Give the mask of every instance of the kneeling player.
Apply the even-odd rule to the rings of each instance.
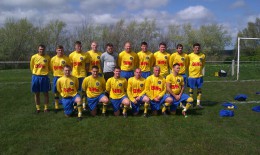
[[[128,81],[127,93],[130,100],[131,100],[132,110],[133,114],[136,115],[139,113],[140,105],[143,104],[144,104],[144,117],[147,117],[147,113],[149,105],[149,99],[145,94],[145,80],[142,76],[141,78],[141,70],[140,68],[136,68],[134,73],[134,77],[131,77]]]
[[[103,107],[102,112],[103,116],[105,116],[107,104],[108,104],[108,99],[103,93],[105,90],[105,79],[102,77],[98,76],[99,69],[98,66],[92,66],[91,73],[92,71],[92,75],[88,76],[89,77],[85,78],[82,84],[82,89],[84,96],[86,95],[89,108],[92,116],[95,116],[97,112],[97,106],[99,102],[103,103]]]
[[[71,75],[71,68],[69,65],[65,65],[63,70],[65,75],[58,79],[56,86],[58,91],[62,97],[62,103],[64,110],[65,116],[69,117],[73,115],[74,109],[73,105],[76,103],[78,108],[78,120],[81,120],[82,118],[82,108],[81,99],[79,94],[77,94],[77,91],[79,87],[78,79],[75,77]]]
[[[180,75],[178,74],[180,70],[180,65],[177,63],[176,62],[173,66],[173,72],[166,77],[166,84],[167,90],[170,94],[174,101],[172,105],[170,107],[171,113],[175,114],[177,108],[181,102],[184,109],[183,108],[182,113],[186,118],[186,112],[189,108],[191,106],[191,102],[193,102],[193,98],[189,97],[189,95],[183,93],[184,89],[184,78]]]
[[[153,113],[153,115],[157,115],[157,111],[160,109],[161,105],[163,105],[162,112],[163,115],[167,115],[166,112],[167,107],[171,105],[173,101],[171,97],[169,95],[165,94],[166,92],[166,82],[163,76],[160,76],[160,68],[159,66],[155,66],[153,69],[153,75],[149,76],[146,80],[146,84],[145,82],[146,87],[145,90],[146,90],[146,94],[150,99],[151,100],[150,103],[151,109]]]
[[[106,84],[106,92],[109,93],[111,100],[110,100],[112,104],[114,110],[114,114],[115,116],[119,116],[120,114],[120,108],[122,104],[123,106],[123,116],[126,117],[127,117],[127,110],[130,104],[130,102],[126,95],[127,83],[126,79],[120,77],[120,68],[116,67],[115,66],[114,72],[114,76],[110,78],[109,78]]]

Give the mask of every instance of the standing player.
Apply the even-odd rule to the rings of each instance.
[[[136,115],[140,112],[139,111],[141,104],[144,104],[144,117],[147,117],[147,113],[149,105],[149,99],[145,94],[145,80],[142,76],[141,78],[141,70],[140,68],[136,68],[134,73],[134,77],[129,78],[128,83],[127,90],[127,94],[131,102],[133,114]]]
[[[132,51],[131,50],[131,46],[130,42],[126,42],[124,48],[126,49],[120,53],[118,57],[118,65],[120,66],[121,70],[121,75],[119,76],[126,78],[128,80],[129,78],[134,76],[134,72],[133,71],[136,66],[138,66],[138,57],[136,53]]]
[[[98,49],[98,44],[96,42],[92,42],[91,45],[91,50],[87,52],[86,53],[87,57],[88,55],[89,61],[89,65],[90,63],[89,69],[87,75],[91,75],[92,71],[90,70],[92,70],[92,66],[98,66],[99,70],[99,76],[102,76],[101,69],[101,63],[100,58],[102,53],[99,51],[98,51],[97,47]]]
[[[52,57],[50,65],[51,65],[51,69],[53,73],[53,89],[55,100],[55,112],[56,110],[56,113],[59,108],[59,94],[57,90],[56,83],[59,78],[64,75],[63,68],[66,65],[71,65],[70,61],[68,57],[64,55],[64,49],[62,45],[58,45],[56,48],[56,56]]]
[[[108,92],[110,96],[111,100],[110,100],[114,110],[114,114],[115,116],[119,116],[120,112],[120,108],[122,104],[123,107],[123,116],[126,117],[127,117],[127,110],[130,104],[130,102],[126,95],[127,87],[127,80],[124,78],[120,77],[120,68],[116,67],[114,69],[114,77],[109,78],[107,82],[106,83],[106,92]]]
[[[145,87],[146,85],[145,92],[146,90],[146,94],[150,99],[150,104],[153,115],[157,115],[157,111],[160,109],[161,105],[163,105],[162,112],[163,115],[167,115],[166,112],[167,107],[168,107],[172,104],[173,100],[172,99],[169,95],[165,94],[166,92],[166,82],[164,77],[160,75],[160,68],[159,66],[155,66],[153,69],[153,75],[149,76],[146,80]]]
[[[202,71],[205,65],[205,58],[206,58],[204,54],[202,53],[200,53],[200,45],[199,43],[195,43],[193,46],[193,53],[192,53],[188,55],[189,63],[189,69],[188,86],[190,87],[189,92],[191,97],[193,97],[193,90],[197,88],[197,105],[199,108],[203,108],[200,103],[202,94],[202,88],[201,90],[203,83],[203,76]]]
[[[185,53],[183,53],[183,46],[182,44],[178,44],[176,48],[177,48],[177,51],[170,56],[169,62],[169,66],[172,67],[174,63],[175,64],[177,63],[180,65],[180,69],[179,74],[184,78],[184,82],[186,86],[187,80],[186,71],[188,67],[188,55]]]
[[[48,107],[49,101],[49,97],[48,90],[49,92],[51,87],[50,84],[50,80],[48,76],[48,74],[50,70],[50,56],[46,54],[45,53],[45,45],[39,45],[38,48],[38,53],[32,56],[30,62],[30,69],[32,73],[32,84],[31,89],[34,94],[34,97],[36,105],[36,112],[39,113],[40,111],[40,93],[42,92],[44,95],[44,112],[49,112]]]
[[[103,103],[103,107],[102,114],[105,116],[107,104],[108,104],[108,99],[103,93],[105,90],[106,85],[105,83],[105,79],[102,77],[98,76],[98,72],[99,70],[98,66],[92,66],[92,75],[89,76],[85,78],[82,84],[82,89],[84,96],[87,96],[87,100],[90,111],[92,116],[96,116],[97,110],[97,106],[99,102]]]
[[[189,95],[183,93],[185,87],[184,86],[184,79],[180,74],[179,76],[180,67],[179,63],[175,63],[173,66],[173,72],[166,77],[166,87],[168,92],[171,96],[172,97],[174,102],[173,103],[170,107],[171,111],[171,113],[175,114],[177,108],[181,102],[184,109],[183,108],[182,113],[186,118],[186,112],[189,108],[190,107],[192,102],[193,102],[193,98],[189,97]]]
[[[113,44],[109,43],[106,46],[106,52],[101,55],[101,65],[105,80],[107,81],[109,78],[114,76],[114,72],[113,72],[115,67],[117,63],[117,59],[118,55],[113,51]]]
[[[163,42],[162,41],[159,45],[159,51],[155,52],[154,55],[155,61],[155,65],[160,67],[161,70],[160,73],[161,76],[166,77],[169,73],[168,68],[169,70],[169,62],[170,54],[166,52],[166,47],[167,47],[165,43]]]
[[[81,120],[82,118],[82,107],[80,95],[77,92],[79,86],[78,79],[75,77],[71,75],[71,68],[69,65],[65,65],[63,70],[64,72],[64,76],[63,76],[57,80],[57,89],[60,94],[61,94],[62,98],[62,103],[64,110],[65,116],[69,117],[73,115],[74,107],[73,107],[75,103],[77,104],[78,112],[78,120]]]
[[[137,53],[139,60],[139,67],[141,70],[143,79],[144,78],[146,78],[151,75],[151,71],[150,73],[151,68],[154,64],[154,57],[152,52],[151,54],[151,52],[147,50],[148,44],[146,42],[142,42],[141,45],[141,51]]]

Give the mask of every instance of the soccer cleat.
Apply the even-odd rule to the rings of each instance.
[[[143,117],[149,118],[148,117],[147,113],[144,113]]]
[[[186,111],[184,110],[182,110],[182,115],[186,117],[187,115],[186,116]]]
[[[127,113],[123,113],[123,117],[126,118],[127,118]]]
[[[81,117],[77,117],[77,121],[80,121],[84,118]]]
[[[163,117],[164,116],[168,116],[166,112],[162,112]]]
[[[106,113],[102,113],[102,116],[105,117],[107,116]]]
[[[44,112],[45,113],[49,113],[51,111],[49,109],[45,109]]]

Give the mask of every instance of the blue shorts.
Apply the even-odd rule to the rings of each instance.
[[[180,99],[181,100],[176,101],[176,99],[171,95],[172,98],[174,102],[173,103],[170,107],[171,112],[172,111],[176,111],[177,107],[180,105],[181,101],[183,105],[186,105],[186,102],[187,100],[190,96],[186,94],[183,93]]]
[[[179,74],[183,77],[184,81],[184,86],[187,86],[187,75],[185,74]]]
[[[142,97],[141,95],[139,102],[138,100],[137,104],[135,104],[132,102],[131,101],[132,111],[134,113],[138,113],[140,109],[141,104],[145,103],[142,101],[144,96],[145,96],[144,94]]]
[[[78,91],[82,91],[82,84],[85,77],[80,77],[79,79],[78,77],[79,86]]]
[[[53,93],[58,93],[56,85],[57,81],[60,77],[56,76],[54,76],[53,79],[53,85],[52,89]]]
[[[166,94],[161,98],[161,100],[157,102],[153,100],[150,101],[151,110],[153,111],[157,110],[157,112],[160,108],[162,104],[163,105],[165,101],[169,96],[170,98],[170,95]]]
[[[120,106],[122,102],[122,101],[126,98],[128,97],[124,96],[120,99],[112,99],[110,100],[113,107],[114,112],[118,112],[116,111],[120,110]]]
[[[146,79],[147,77],[151,75],[151,72],[149,71],[147,72],[143,72],[142,71],[141,76]]]
[[[129,78],[134,76],[134,72],[132,71],[125,71],[121,70],[120,76],[126,78],[128,81]]]
[[[62,104],[64,109],[64,113],[67,115],[71,115],[73,113],[74,107],[73,106],[75,102],[75,100],[78,96],[79,97],[81,96],[78,94],[73,97],[62,98]]]
[[[49,77],[46,75],[32,75],[32,80],[31,91],[34,93],[43,92],[47,92],[51,90],[51,86]]]
[[[198,88],[202,88],[203,82],[203,77],[199,77],[201,78],[188,78],[188,87],[190,87],[192,89]]]
[[[87,101],[90,111],[92,111],[96,108],[98,104],[100,99],[104,96],[106,96],[104,94],[100,94],[99,96],[92,98],[87,98]]]

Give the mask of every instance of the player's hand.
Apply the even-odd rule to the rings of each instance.
[[[160,97],[156,97],[155,99],[154,97],[154,101],[158,102],[159,100],[160,102]]]
[[[137,104],[136,98],[133,102],[135,104]]]
[[[176,95],[175,98],[177,101],[180,100],[181,95],[180,97],[180,95]]]
[[[139,101],[140,99],[139,95],[138,97],[135,98],[136,101]]]

